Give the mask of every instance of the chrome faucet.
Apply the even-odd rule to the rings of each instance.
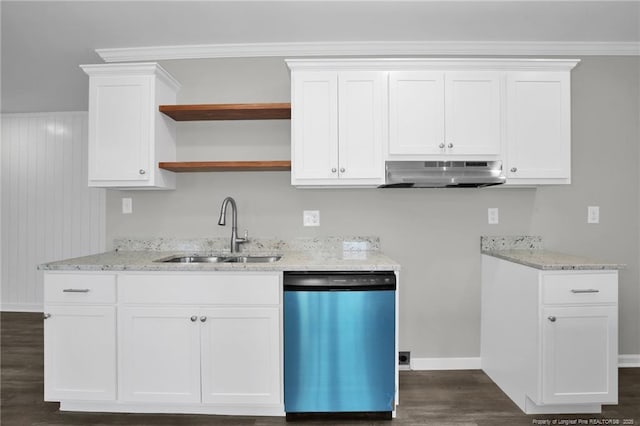
[[[221,208],[220,215],[218,222],[218,225],[225,226],[226,224],[226,212],[227,206],[230,202],[232,209],[232,225],[231,236],[230,251],[233,253],[238,252],[239,244],[243,243],[248,242],[248,231],[245,231],[244,238],[238,238],[237,233],[237,209],[235,201],[232,197],[226,197],[223,201]]]

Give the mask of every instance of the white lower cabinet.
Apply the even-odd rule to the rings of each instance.
[[[49,315],[44,324],[45,368],[45,401],[59,401],[64,399],[103,400],[116,400],[116,369],[115,308],[111,306],[47,306],[45,315]]]
[[[121,354],[120,383],[120,398],[125,401],[144,402],[245,404],[249,403],[266,404],[277,404],[280,400],[279,307],[252,308],[232,307],[228,308],[176,307],[151,308],[147,307],[123,307],[119,313]]]
[[[44,277],[45,292],[44,319],[44,400],[49,401],[60,401],[66,399],[92,401],[116,401],[116,331],[115,304],[115,275],[46,273]]]
[[[191,322],[191,317],[197,314],[197,309],[185,307],[121,307],[118,314],[120,351],[119,388],[120,399],[124,401],[149,402],[200,402],[200,343],[199,322]]]
[[[124,272],[116,274],[45,273],[45,386],[45,400],[61,402],[61,410],[82,411],[221,414],[247,415],[284,415],[283,395],[281,318],[282,314],[282,272],[209,272],[187,273],[169,272],[147,273]]]
[[[547,404],[563,404],[580,403],[613,404],[617,403],[617,310],[615,306],[545,307],[542,311],[542,403]]]
[[[152,411],[159,403],[175,411],[220,414],[283,414],[281,352],[281,273],[220,272],[216,273],[157,273],[121,274],[119,278],[118,334],[119,356],[119,399],[125,402],[140,403]],[[188,409],[179,404],[188,404]]]
[[[202,309],[200,320],[205,319],[201,328],[202,403],[239,404],[276,404],[280,402],[280,352],[279,309],[275,307],[254,307],[250,308],[231,307]]]
[[[481,367],[501,389],[527,414],[600,413],[602,404],[618,404],[618,372],[617,367],[618,345],[618,272],[597,270],[544,271],[484,255],[482,255]]]

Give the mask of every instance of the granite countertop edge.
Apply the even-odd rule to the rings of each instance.
[[[140,250],[132,251],[115,250],[98,254],[45,263],[37,266],[39,270],[48,271],[120,271],[141,272],[148,271],[171,272],[248,271],[345,271],[383,270],[390,271],[400,270],[400,265],[379,251],[355,251],[351,252],[333,251],[319,251],[271,252],[267,253],[263,252],[236,253],[240,256],[249,255],[278,255],[283,257],[279,261],[271,263],[164,263],[157,260],[173,256],[209,255],[212,253],[176,251],[144,251]]]
[[[589,258],[571,255],[543,249],[508,249],[504,250],[481,250],[481,253],[501,259],[542,270],[620,270],[625,268],[626,264],[600,262]]]

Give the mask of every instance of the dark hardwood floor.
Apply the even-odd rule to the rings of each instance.
[[[605,406],[601,415],[524,415],[481,370],[451,371],[426,371],[400,372],[400,405],[397,412],[397,418],[391,421],[302,421],[303,424],[394,425],[535,425],[544,420],[550,420],[549,424],[567,425],[572,424],[629,424],[640,425],[640,368],[620,369],[619,377],[620,387],[618,406]],[[283,417],[242,417],[187,415],[157,415],[59,412],[57,403],[43,402],[43,323],[41,314],[25,313],[1,313],[1,389],[0,422],[1,426],[106,425],[239,425],[283,425],[287,423]]]

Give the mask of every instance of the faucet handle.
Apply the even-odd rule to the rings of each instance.
[[[244,243],[249,241],[248,232],[248,230],[245,230],[244,232],[244,236],[241,238],[237,238],[236,241],[240,243]]]

